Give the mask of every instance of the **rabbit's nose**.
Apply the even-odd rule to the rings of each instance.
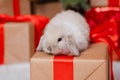
[[[49,49],[47,50],[51,52],[52,50],[52,48],[50,46],[46,49]]]

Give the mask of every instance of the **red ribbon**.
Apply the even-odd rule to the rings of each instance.
[[[54,64],[53,62],[54,66],[53,69],[54,69],[53,73],[54,71],[54,80],[74,80],[73,77],[74,72],[73,71],[73,56],[55,56],[54,59]]]
[[[34,25],[35,29],[34,44],[35,50],[39,42],[40,37],[42,34],[43,29],[44,29],[46,24],[48,23],[49,19],[47,17],[41,16],[29,16],[31,15],[21,16],[11,17],[7,15],[0,15],[0,64],[3,64],[4,62],[4,23],[9,22],[32,22]]]
[[[103,24],[103,22],[108,21],[111,19],[113,19],[117,22],[118,26],[115,27],[117,28],[114,28],[113,32],[108,34],[112,35],[111,36],[112,42],[113,40],[116,47],[120,47],[120,43],[119,38],[120,40],[120,35],[118,35],[118,32],[120,32],[120,27],[119,29],[120,21],[120,8],[114,8],[108,7],[106,8],[94,8],[90,10],[90,11],[86,13],[86,18],[89,24],[91,29],[93,29],[99,25]],[[102,28],[103,30],[105,29],[103,28]]]
[[[120,58],[120,52],[118,51],[120,46],[119,43],[119,36],[120,38],[118,31],[119,33],[120,28],[119,30],[120,14],[120,8],[113,8],[115,9],[111,8],[93,8],[93,9],[86,13],[86,18],[90,26],[91,32],[91,42],[96,43],[103,42],[107,44],[108,45],[108,49],[110,57],[110,67],[111,71],[110,69],[111,73],[110,71],[111,76],[111,80],[114,80],[113,69],[112,63],[113,61],[113,50],[116,53],[119,58]]]
[[[108,0],[108,6],[119,6],[119,0]]]
[[[20,14],[20,8],[19,1],[21,0],[13,0],[13,8],[14,16],[19,16]]]
[[[3,58],[4,54],[3,55],[4,51],[4,34],[3,30],[4,32],[3,24],[0,24],[0,64],[3,64],[4,62]]]
[[[113,20],[109,20],[111,21],[107,21],[101,25],[96,27],[97,28],[95,28],[91,30],[91,42],[98,43],[99,42],[103,42],[107,44],[108,46],[109,53],[110,57],[110,62],[111,76],[111,80],[114,80],[113,71],[112,63],[113,59],[113,57],[111,56],[113,56],[112,52],[115,51],[115,52],[118,56],[120,59],[120,51],[119,53],[118,49],[114,44],[114,43],[111,38],[109,34],[110,33],[113,31],[114,31],[114,29],[117,25],[117,23]]]

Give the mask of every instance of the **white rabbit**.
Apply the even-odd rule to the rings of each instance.
[[[89,27],[86,21],[83,16],[82,16],[78,13],[71,10],[66,10],[68,11],[64,11],[58,14],[54,17],[50,21],[47,25],[45,29],[44,33],[41,38],[41,39],[37,48],[37,51],[43,50],[44,52],[56,55],[57,54],[71,55],[78,56],[80,55],[80,51],[82,51],[86,49],[87,49],[89,42],[89,36],[90,32]]]

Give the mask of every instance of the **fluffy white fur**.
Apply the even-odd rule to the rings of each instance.
[[[73,55],[77,56],[81,53],[79,51],[85,50],[88,46],[89,42],[89,27],[86,21],[83,16],[82,16],[78,13],[71,10],[66,10],[68,11],[64,11],[58,14],[52,19],[50,21],[47,25],[45,29],[44,33],[41,38],[41,39],[37,48],[38,51],[41,50],[45,51],[47,53],[58,54]]]

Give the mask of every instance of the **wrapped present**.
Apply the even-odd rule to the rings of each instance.
[[[3,42],[4,46],[4,54],[0,53],[1,54],[0,56],[3,58],[0,58],[0,59],[4,59],[3,62],[4,60],[4,64],[16,63],[20,62],[24,62],[29,61],[30,57],[33,55],[34,49],[34,27],[32,23],[24,23],[26,22],[20,23],[15,22],[17,23],[8,22],[10,23],[5,23],[4,26],[4,44]],[[2,37],[1,35],[0,37]]]
[[[47,17],[41,16],[29,16],[31,15],[21,16],[11,17],[7,15],[0,15],[0,64],[8,64],[12,63],[25,62],[29,61],[30,58],[34,52],[39,42],[39,40],[42,34],[42,32],[49,20]]]
[[[5,65],[1,65],[0,68],[0,80],[30,80],[30,67],[29,63],[18,63],[20,64],[15,64]]]
[[[10,16],[17,15],[30,14],[31,13],[30,10],[30,2],[27,0],[0,0],[0,14],[9,14]]]
[[[90,0],[90,3],[92,7],[96,7],[109,6],[120,6],[120,0]]]
[[[119,42],[119,25],[120,17],[119,19],[120,15],[118,14],[120,14],[119,10],[120,12],[120,9],[118,8],[112,8],[106,7],[108,8],[94,8],[86,13],[86,18],[89,24],[91,31],[90,35],[91,41],[91,42],[95,43],[102,42],[106,43],[108,47],[108,50],[110,58],[110,65],[111,73],[110,71],[111,76],[111,80],[114,80],[113,69],[113,60],[116,60],[116,57],[113,55],[116,55],[118,59],[120,59]]]
[[[43,52],[36,52],[34,56],[31,59],[30,67],[31,71],[31,80],[40,80],[38,79],[47,80],[87,80],[108,80],[109,78],[109,73],[108,68],[109,70],[108,55],[108,51],[107,47],[104,43],[101,43],[97,44],[91,44],[88,49],[82,52],[79,57],[67,56],[55,56],[49,55]]]
[[[33,3],[33,12],[31,13],[39,15],[44,15],[50,18],[53,18],[51,17],[55,16],[55,14],[62,11],[63,10],[61,4],[58,2],[50,2],[52,3],[47,3],[43,4]]]
[[[33,2],[37,2],[44,3],[42,2],[46,3],[44,2],[50,2],[57,1],[59,0],[29,0],[29,1]]]
[[[114,43],[114,44],[118,50],[119,46],[120,48],[120,36],[119,34],[120,30],[119,25],[120,27],[120,8],[118,7],[104,7],[100,8],[94,8],[90,10],[90,11],[86,13],[86,18],[88,22],[91,29],[92,30],[93,30],[98,27],[98,28],[96,31],[95,29],[96,33],[98,29],[99,32],[98,34],[99,34],[103,35],[103,31],[104,32],[108,32],[106,34],[106,36],[110,35],[109,36]],[[114,52],[113,54],[113,59],[116,60],[120,60],[120,59]],[[110,23],[112,22],[113,24]],[[105,33],[104,35],[105,36]]]

